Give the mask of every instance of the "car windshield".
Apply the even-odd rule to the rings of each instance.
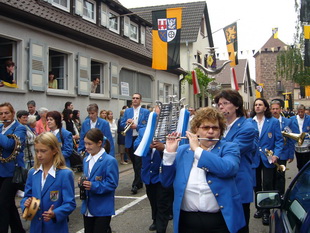
[[[306,216],[309,211],[310,207],[310,162],[306,166],[305,170],[302,171],[290,190],[287,192],[284,205],[284,210],[285,210],[292,229],[298,230],[294,232],[299,232],[298,228],[299,229]]]

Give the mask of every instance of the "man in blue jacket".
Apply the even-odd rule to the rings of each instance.
[[[309,136],[310,132],[310,116],[305,114],[305,106],[301,104],[297,108],[298,113],[297,115],[290,118],[292,122],[292,132],[295,133],[300,134],[304,132],[307,134],[307,135],[302,145],[300,146],[297,144],[295,144],[295,151],[297,163],[297,167],[300,171],[304,165],[310,160],[310,140]]]
[[[87,110],[89,117],[83,123],[81,129],[80,136],[80,140],[78,150],[80,152],[85,151],[85,147],[84,140],[85,135],[88,131],[89,130],[93,128],[97,128],[101,130],[104,136],[109,140],[110,144],[110,150],[109,154],[115,157],[114,141],[111,132],[109,124],[107,121],[101,118],[98,118],[98,109],[99,111],[98,105],[94,103],[95,104],[89,104],[87,108]]]
[[[134,93],[132,99],[132,107],[125,110],[124,116],[122,119],[121,124],[122,128],[127,126],[131,128],[126,132],[125,141],[125,146],[132,162],[134,171],[134,180],[132,186],[131,193],[136,194],[138,190],[144,186],[141,179],[141,170],[142,162],[141,157],[134,155],[134,142],[138,136],[139,132],[139,129],[146,127],[149,114],[149,110],[145,109],[140,106],[142,99],[142,95],[138,93]]]
[[[252,120],[252,123],[257,130],[259,131],[258,148],[254,157],[252,166],[256,169],[256,187],[254,188],[255,192],[264,190],[262,191],[274,190],[274,182],[275,166],[274,164],[282,153],[283,145],[283,139],[280,128],[280,124],[278,120],[272,117],[272,116],[268,102],[262,98],[257,98],[254,102],[253,108],[254,116]],[[253,217],[258,218],[262,218],[263,225],[269,225],[269,217],[270,213],[268,209],[264,210],[257,210]],[[273,156],[266,156],[266,149],[273,152]]]
[[[282,153],[278,155],[279,157],[278,161],[277,162],[278,164],[286,166],[287,162],[290,163],[294,160],[294,141],[290,138],[285,138],[284,141],[284,145]],[[280,126],[281,131],[290,131],[291,129],[291,120],[282,116],[281,115],[281,104],[279,101],[275,100],[271,102],[271,110],[273,117],[274,117],[279,120]],[[275,188],[282,194],[280,195],[284,195],[285,189],[285,170],[284,172],[278,171],[276,173]]]

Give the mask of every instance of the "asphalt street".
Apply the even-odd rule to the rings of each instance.
[[[146,233],[151,231],[147,230],[152,223],[151,216],[151,211],[149,203],[145,193],[145,187],[139,190],[138,194],[134,195],[130,192],[131,183],[133,178],[132,164],[127,165],[119,165],[120,174],[119,177],[119,185],[116,191],[116,199],[115,203],[116,215],[112,217],[111,225],[113,233]],[[69,217],[69,229],[70,233],[80,233],[84,232],[83,227],[83,220],[80,211],[81,202],[79,198],[79,190],[76,183],[76,190],[75,188],[77,208]],[[261,220],[253,218],[253,214],[255,213],[255,205],[253,202],[251,206],[250,233],[265,233],[269,232],[268,226],[263,226]],[[286,173],[287,187],[297,173],[296,162],[294,161],[286,167],[290,168]],[[173,231],[172,221],[170,221],[167,229],[167,233],[172,233]],[[29,233],[29,226],[30,222],[22,221],[25,228]],[[79,172],[75,172],[75,179],[77,180],[81,173]],[[19,202],[20,198],[16,198],[17,205],[19,206]]]

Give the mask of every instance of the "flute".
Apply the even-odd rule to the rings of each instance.
[[[198,136],[198,140],[202,140],[213,141],[219,141],[220,139],[213,138],[215,139],[207,138],[199,138]],[[171,137],[167,136],[165,137],[168,139],[188,139],[188,137],[173,137],[169,136]]]
[[[13,121],[10,120],[3,120],[5,121],[0,121],[0,123],[9,123]]]

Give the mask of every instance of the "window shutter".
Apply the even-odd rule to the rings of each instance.
[[[107,11],[108,9],[106,5],[102,3],[101,6],[101,25],[105,27],[109,26],[108,25],[108,13]]]
[[[77,91],[78,95],[89,95],[90,93],[90,58],[79,53],[77,56]]]
[[[83,0],[75,0],[75,13],[78,15],[83,16]]]
[[[163,103],[164,101],[164,83],[159,81],[158,79],[158,100]]]
[[[124,36],[129,37],[130,35],[130,18],[128,16],[124,16]]]
[[[29,71],[28,75],[29,85],[29,90],[36,91],[45,91],[46,87],[47,74],[46,69],[46,55],[47,57],[46,47],[44,44],[38,43],[31,40],[30,39],[29,46]]]
[[[145,27],[141,27],[141,44],[145,45]]]
[[[111,61],[110,66],[110,80],[111,86],[110,90],[111,90],[110,94],[112,98],[118,98],[119,88],[119,78],[118,65],[116,63],[112,63]]]

